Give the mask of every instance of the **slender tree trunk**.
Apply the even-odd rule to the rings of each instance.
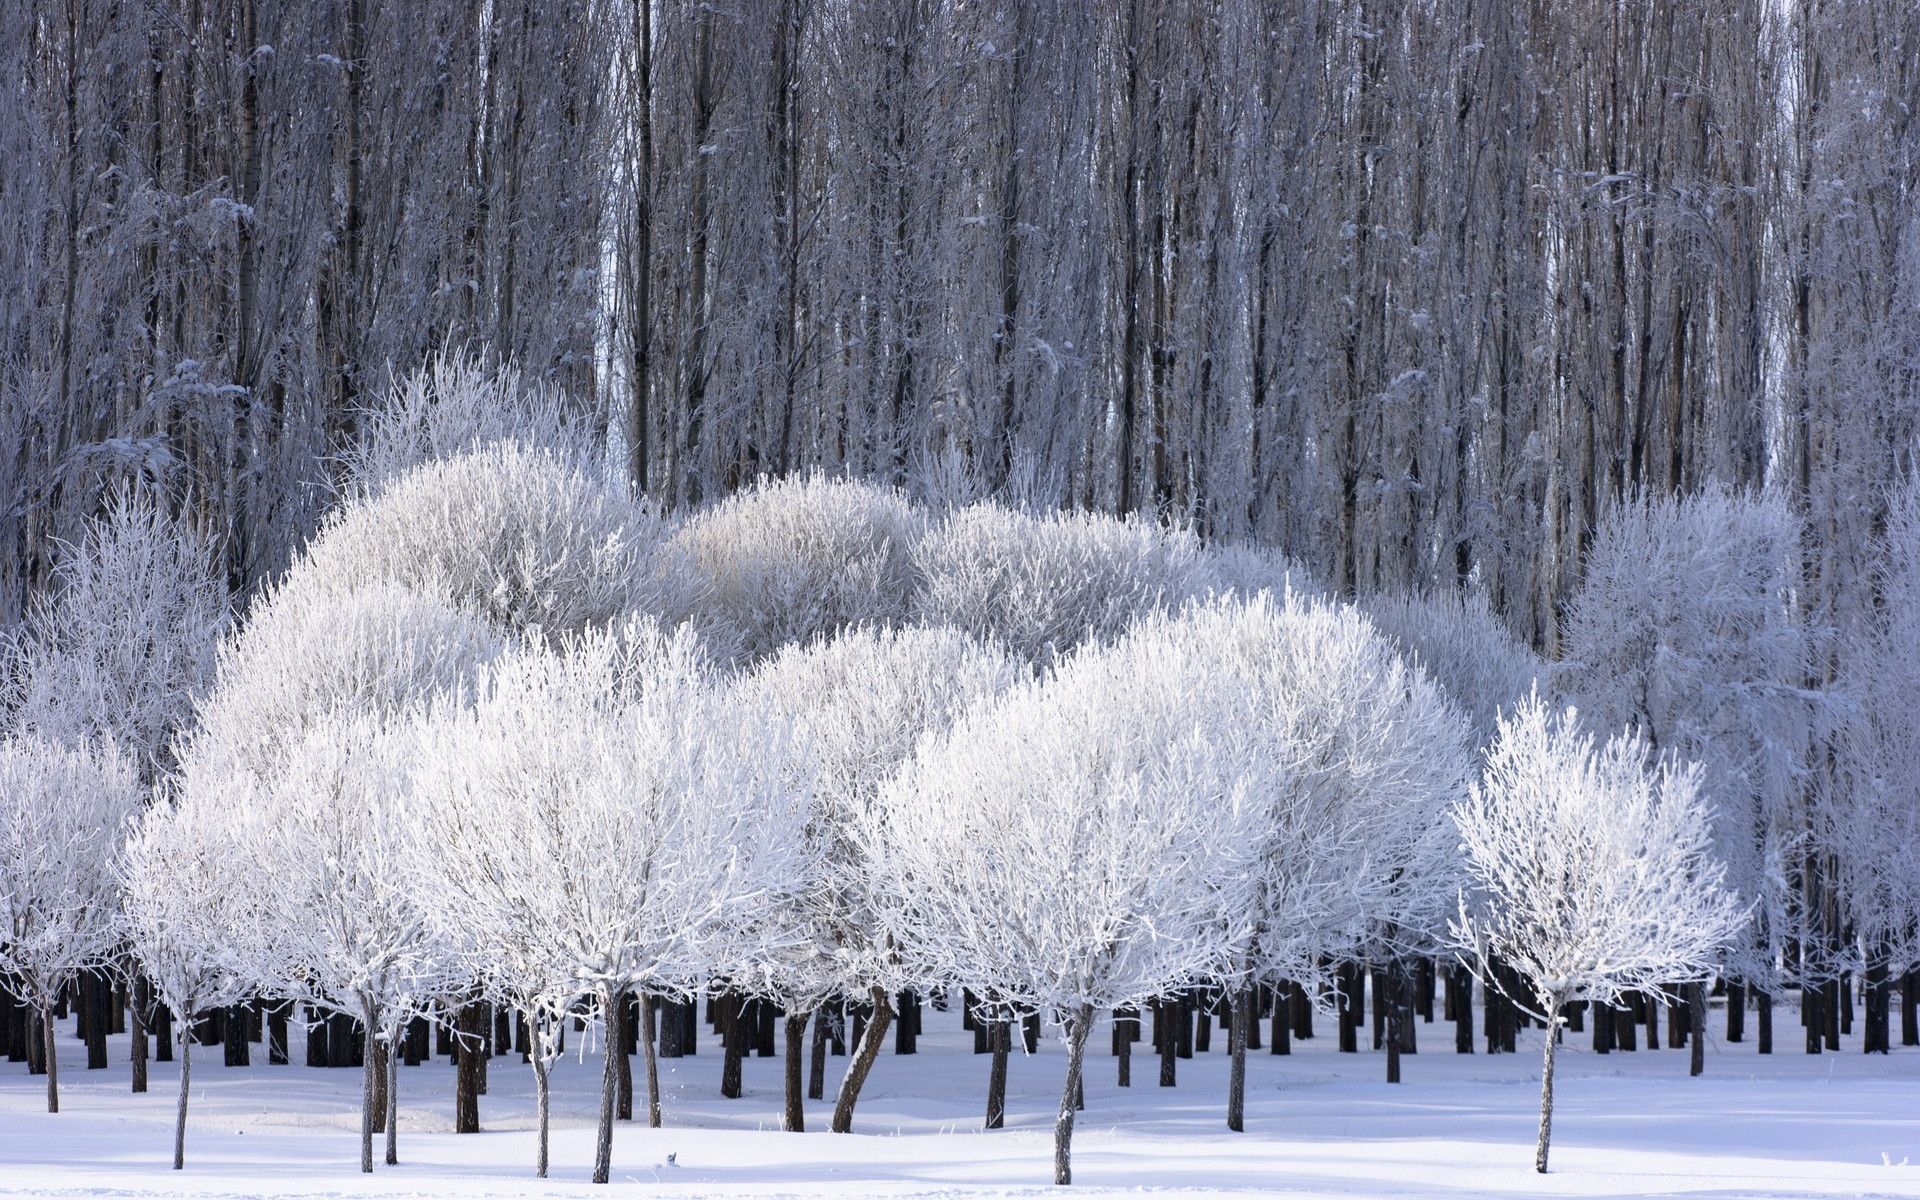
[[[1706,1000],[1706,984],[1696,980],[1688,986],[1687,1016],[1690,1033],[1690,1076],[1700,1076],[1704,1070],[1704,1055]]]
[[[378,1028],[375,1008],[368,1002],[362,1006],[364,1038],[362,1058],[363,1076],[363,1098],[361,1128],[361,1169],[363,1173],[371,1173],[373,1169],[373,1143],[380,1057],[373,1042],[374,1030]]]
[[[648,1107],[648,1124],[650,1128],[661,1128],[662,1120],[657,1056],[655,1039],[656,1003],[653,995],[642,992],[641,1005],[639,1039],[643,1045]]]
[[[861,1089],[884,1044],[884,1038],[893,1016],[891,998],[885,988],[875,987],[870,989],[874,1011],[841,1086],[830,1128],[837,1133],[851,1132],[854,1109]]]
[[[1092,1006],[1082,1003],[1074,1014],[1067,1033],[1068,1057],[1066,1080],[1055,1124],[1054,1181],[1057,1186],[1072,1183],[1070,1158],[1072,1134],[1075,1116],[1081,1097],[1081,1077],[1085,1047],[1092,1022]]]
[[[56,1031],[51,1002],[43,999],[40,1008],[42,1037],[47,1081],[47,1112],[59,1113],[58,1076]]]
[[[634,1002],[630,993],[622,992],[616,1004],[617,1015],[614,1027],[608,1035],[609,1052],[615,1056],[614,1064],[616,1073],[615,1120],[620,1121],[631,1121],[633,1112],[633,1083],[630,1058],[633,1052]]]
[[[805,1123],[803,1090],[805,1086],[804,1073],[805,1045],[810,1013],[788,1011],[783,1020],[785,1062],[783,1130],[803,1133]]]
[[[386,1073],[385,1134],[385,1165],[397,1165],[398,1086],[402,1024],[397,1023],[390,1029],[385,1051]]]
[[[1536,1172],[1543,1174],[1547,1173],[1551,1128],[1555,1056],[1559,1033],[1558,1024],[1560,1011],[1565,1002],[1565,997],[1554,997],[1548,1007],[1549,1027],[1544,1038],[1541,1103],[1541,1110],[1535,1160]]]
[[[593,1183],[606,1184],[610,1176],[611,1148],[617,1086],[618,1028],[623,994],[608,990],[600,996],[605,1049],[603,1064]]]
[[[456,1010],[454,1052],[456,1067],[455,1134],[476,1133],[480,1131],[479,1099],[485,1051],[481,1024],[484,1018],[480,1001],[470,998]]]
[[[738,1099],[743,1093],[742,1065],[751,1028],[743,1020],[744,1001],[737,994],[723,994],[714,1002],[723,1044],[723,1067],[720,1091],[723,1098]]]
[[[549,1153],[550,1097],[549,1063],[546,1056],[544,1044],[534,1044],[531,1060],[535,1075],[537,1123],[536,1176],[543,1179],[548,1176]],[[538,1043],[540,1031],[537,1024],[533,1035]]]
[[[1244,1132],[1246,1058],[1250,1032],[1254,1018],[1253,1012],[1256,990],[1251,984],[1241,987],[1233,998],[1229,1039],[1230,1060],[1227,1124],[1230,1131]]]
[[[1011,1041],[1011,1023],[1006,1019],[997,1017],[986,1022],[991,1058],[985,1122],[984,1127],[990,1130],[1004,1128],[1006,1090]]]
[[[192,1037],[182,1038],[180,1078],[176,1112],[176,1126],[174,1144],[173,1169],[180,1170],[184,1169],[184,1145],[186,1132],[191,1072],[191,1051]]]
[[[135,1095],[148,1092],[148,1045],[146,1015],[150,1003],[151,989],[145,976],[136,972],[131,989],[130,1016],[130,1044],[131,1090]]]

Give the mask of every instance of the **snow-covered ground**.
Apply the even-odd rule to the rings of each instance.
[[[1562,1056],[1551,1176],[1530,1169],[1538,1090],[1537,1033],[1514,1056],[1454,1056],[1449,1025],[1422,1028],[1428,1052],[1405,1061],[1405,1084],[1386,1086],[1380,1054],[1338,1055],[1325,1032],[1287,1057],[1251,1054],[1247,1133],[1224,1129],[1225,1039],[1180,1065],[1180,1087],[1159,1089],[1154,1060],[1136,1054],[1133,1089],[1117,1089],[1104,1026],[1090,1044],[1087,1105],[1073,1148],[1077,1192],[1447,1198],[1543,1196],[1920,1196],[1920,1049],[1867,1058],[1855,1049],[1811,1058],[1797,1052],[1799,1027],[1784,1010],[1779,1033],[1796,1051],[1761,1060],[1749,1045],[1710,1043],[1705,1077],[1688,1079],[1685,1052],[1665,1049],[1598,1057],[1574,1034]],[[451,1134],[452,1067],[444,1059],[402,1071],[401,1166],[357,1173],[359,1071],[258,1066],[228,1070],[213,1049],[197,1063],[186,1172],[168,1171],[177,1064],[155,1064],[150,1094],[128,1095],[124,1037],[113,1040],[111,1070],[85,1072],[82,1044],[62,1036],[63,1113],[45,1115],[43,1080],[0,1062],[0,1194],[43,1196],[437,1196],[606,1195],[588,1183],[599,1064],[569,1057],[557,1071],[552,1179],[532,1178],[531,1071],[514,1057],[493,1060],[480,1135]],[[748,1058],[743,1099],[718,1097],[719,1053],[709,1031],[696,1058],[663,1063],[667,1129],[622,1124],[614,1144],[615,1188],[663,1197],[829,1195],[967,1197],[1050,1193],[1050,1126],[1064,1054],[1056,1041],[1011,1064],[1008,1130],[980,1131],[987,1058],[973,1056],[955,1015],[929,1012],[918,1056],[883,1056],[860,1103],[854,1137],[826,1134],[828,1104],[810,1102],[806,1135],[779,1132],[780,1058]],[[832,1082],[846,1061],[830,1059]]]

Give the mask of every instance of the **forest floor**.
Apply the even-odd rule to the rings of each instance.
[[[1794,1051],[1766,1058],[1710,1035],[1704,1077],[1688,1078],[1685,1050],[1592,1054],[1587,1035],[1569,1035],[1561,1059],[1551,1175],[1531,1170],[1537,1108],[1539,1033],[1524,1034],[1519,1055],[1453,1055],[1450,1025],[1421,1027],[1426,1052],[1405,1060],[1404,1084],[1387,1086],[1380,1053],[1337,1054],[1328,1028],[1287,1057],[1250,1053],[1247,1133],[1224,1129],[1225,1035],[1215,1034],[1212,1052],[1179,1062],[1179,1087],[1158,1088],[1156,1060],[1136,1052],[1133,1088],[1118,1089],[1104,1025],[1090,1043],[1087,1103],[1074,1140],[1075,1193],[1427,1198],[1920,1196],[1920,1047],[1869,1058],[1856,1048],[1812,1057],[1800,1053],[1798,1022],[1783,1010],[1778,1031]],[[287,1066],[225,1069],[216,1048],[197,1055],[185,1173],[168,1169],[178,1065],[154,1063],[150,1094],[128,1095],[125,1037],[112,1039],[110,1070],[87,1072],[81,1042],[61,1037],[62,1114],[44,1114],[44,1079],[0,1062],[0,1196],[282,1196],[301,1197],[606,1195],[589,1184],[599,1063],[570,1054],[556,1070],[551,1179],[533,1179],[532,1071],[512,1056],[493,1059],[480,1136],[451,1134],[453,1069],[444,1058],[401,1072],[400,1166],[358,1174],[359,1072]],[[779,1132],[781,1059],[748,1058],[743,1099],[718,1096],[719,1046],[707,1029],[697,1058],[662,1062],[666,1129],[621,1124],[613,1148],[615,1191],[661,1197],[976,1197],[1050,1194],[1051,1125],[1065,1055],[1056,1040],[1011,1063],[1006,1131],[979,1129],[988,1059],[974,1056],[955,1015],[927,1011],[919,1055],[882,1057],[859,1103],[855,1137]],[[808,1130],[825,1130],[831,1103],[809,1102]],[[829,1059],[832,1083],[847,1060]]]

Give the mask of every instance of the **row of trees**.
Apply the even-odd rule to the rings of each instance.
[[[1864,564],[1887,487],[1912,467],[1919,132],[1910,117],[1920,18],[1904,0],[1577,3],[1536,11],[1487,0],[1119,3],[779,0],[460,3],[12,0],[0,8],[0,71],[10,104],[0,147],[0,407],[7,614],[19,613],[114,478],[150,473],[186,499],[237,587],[256,588],[284,566],[326,508],[320,466],[394,367],[470,342],[560,388],[618,443],[634,490],[674,506],[811,466],[936,491],[1035,497],[1073,508],[1168,515],[1215,534],[1282,544],[1342,592],[1475,585],[1523,638],[1551,656],[1604,510],[1639,491],[1682,494],[1707,481],[1780,490],[1804,522],[1805,610],[1839,624],[1874,606]]]
[[[1459,954],[1554,1027],[1569,1004],[1687,985],[1697,1023],[1709,972],[1729,982],[1731,1024],[1752,990],[1770,1049],[1769,998],[1796,982],[1807,1001],[1863,965],[1884,1038],[1887,988],[1912,966],[1914,870],[1881,823],[1915,742],[1872,690],[1902,686],[1896,622],[1860,634],[1857,694],[1802,686],[1814,646],[1795,602],[1793,517],[1777,498],[1720,492],[1621,507],[1601,531],[1553,673],[1478,603],[1443,594],[1335,599],[1283,557],[1135,520],[1019,510],[992,502],[929,511],[892,490],[814,476],[757,488],[672,520],[634,498],[589,426],[553,393],[443,362],[363,416],[336,513],[231,634],[210,544],[144,496],[126,496],[60,564],[64,586],[38,602],[9,655],[8,926],[0,961],[50,1037],[57,989],[81,968],[127,962],[183,1020],[259,995],[348,1015],[367,1031],[363,1166],[370,1170],[377,1111],[396,1157],[392,1059],[415,1018],[463,1011],[479,996],[527,1014],[540,1084],[566,1014],[586,1002],[616,1037],[635,995],[648,1007],[708,989],[777,1001],[788,1014],[787,1121],[799,1125],[799,1049],[809,1015],[852,997],[871,1006],[833,1117],[844,1131],[902,991],[966,988],[990,1025],[1027,1010],[1060,1022],[1072,1050],[1055,1173],[1065,1182],[1080,1059],[1094,1015],[1204,985],[1233,995],[1235,1060],[1244,1056],[1253,987],[1312,995],[1331,966],[1373,963],[1402,998],[1410,961]],[[608,1054],[596,1177],[606,1178],[624,1054]],[[1597,750],[1575,718],[1532,698],[1550,676],[1598,731],[1638,730]],[[1818,735],[1847,750],[1815,788],[1806,749]],[[1829,908],[1808,912],[1801,861],[1832,883]],[[1883,566],[1889,596],[1915,558],[1890,539]],[[1228,1120],[1241,1124],[1238,1061]]]

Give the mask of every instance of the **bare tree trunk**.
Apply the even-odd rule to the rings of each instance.
[[[132,982],[129,1022],[131,1078],[131,1090],[135,1095],[148,1092],[148,1045],[146,1015],[150,1003],[151,989],[144,975],[136,972]]]
[[[1536,1172],[1543,1174],[1547,1173],[1551,1127],[1555,1057],[1559,1033],[1559,1014],[1565,1003],[1565,997],[1555,996],[1546,1008],[1549,1024],[1544,1039],[1541,1110],[1535,1161]]]
[[[56,1033],[51,1002],[43,998],[40,1008],[44,1056],[47,1079],[47,1112],[59,1113],[57,1050]]]
[[[608,1032],[608,1053],[613,1055],[616,1075],[615,1119],[619,1121],[632,1121],[633,1085],[630,1054],[630,1015],[634,1004],[631,993],[622,991],[615,1002],[616,1013]]]
[[[784,1018],[785,1062],[783,1130],[793,1132],[804,1132],[804,1053],[809,1014],[788,1012]]]
[[[373,1144],[375,1111],[378,1103],[377,1090],[381,1059],[374,1041],[375,1031],[378,1027],[375,1009],[370,1002],[363,1002],[363,1096],[361,1130],[361,1169],[363,1173],[371,1173],[373,1169]]]
[[[385,1164],[391,1166],[398,1165],[397,1146],[398,1083],[402,1024],[397,1021],[389,1031],[385,1053],[386,1072],[385,1121]]]
[[[1703,982],[1695,981],[1688,987],[1688,1017],[1690,1028],[1690,1076],[1698,1077],[1704,1070],[1704,1054],[1706,999],[1706,988]]]
[[[455,1134],[476,1133],[480,1131],[479,1099],[485,1050],[482,1044],[483,1032],[480,1025],[484,1015],[479,1001],[470,997],[455,1013],[455,1040],[454,1049],[456,1064]]]
[[[656,1004],[651,994],[642,993],[641,1005],[639,1039],[643,1046],[648,1105],[648,1124],[650,1128],[660,1128],[662,1123],[661,1105],[655,1036]]]
[[[1011,1022],[1003,1017],[988,1021],[991,1057],[985,1126],[986,1130],[1004,1128],[1005,1101],[1011,1038]]]
[[[1067,1032],[1068,1060],[1066,1080],[1055,1124],[1054,1181],[1057,1186],[1072,1183],[1070,1161],[1071,1141],[1075,1115],[1081,1096],[1081,1076],[1085,1047],[1092,1022],[1092,1006],[1082,1003],[1074,1014]]]
[[[593,1182],[597,1184],[607,1184],[610,1174],[611,1148],[617,1078],[616,1058],[619,993],[604,991],[600,998],[605,1049],[603,1066]]]
[[[174,1170],[182,1170],[184,1166],[184,1144],[186,1132],[191,1070],[191,1037],[182,1038],[180,1082],[177,1101],[173,1164]]]
[[[1244,1132],[1246,1054],[1253,1020],[1252,1011],[1256,990],[1252,984],[1242,985],[1233,997],[1229,1038],[1230,1063],[1227,1125],[1230,1131]]]
[[[807,1095],[809,1099],[819,1100],[824,1098],[825,1068],[828,1048],[830,1015],[829,1006],[823,1005],[815,1014],[812,1036]]]
[[[884,1044],[884,1039],[893,1016],[891,998],[886,988],[874,987],[870,989],[874,1012],[841,1085],[830,1128],[835,1133],[851,1132],[854,1109],[861,1089]]]
[[[535,1073],[537,1121],[536,1176],[543,1179],[548,1176],[550,1108],[549,1068],[539,1019],[530,1015],[529,1020],[533,1027],[533,1040],[531,1062]]]

